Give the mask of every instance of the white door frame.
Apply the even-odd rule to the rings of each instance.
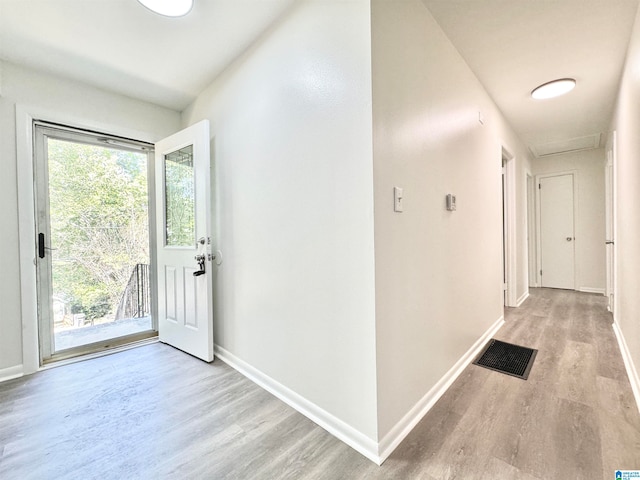
[[[527,214],[527,243],[528,265],[528,279],[529,287],[538,287],[537,262],[536,213],[536,185],[535,178],[529,170],[525,170],[525,187],[527,202],[526,210]]]
[[[23,363],[21,368],[23,376],[41,370],[38,340],[38,313],[36,269],[35,261],[36,251],[36,235],[34,218],[35,214],[33,148],[33,121],[38,120],[72,126],[76,128],[108,133],[118,136],[137,139],[149,143],[155,143],[156,137],[146,132],[136,131],[118,125],[108,124],[73,115],[62,114],[58,111],[16,104],[16,142],[19,239],[20,246],[19,252],[21,304],[22,338]],[[151,171],[149,182],[150,186],[156,184]],[[150,204],[150,216],[152,213]]]
[[[516,267],[517,264],[516,251],[516,173],[515,156],[510,153],[510,149],[501,142],[500,149],[500,157],[501,165],[504,158],[505,178],[504,207],[505,212],[504,225],[504,256],[506,265],[504,266],[506,275],[506,306],[511,307],[517,307],[517,296]]]
[[[617,237],[616,187],[617,183],[616,175],[617,145],[617,133],[615,130],[612,135],[612,140],[610,148],[606,152],[607,158],[607,162],[605,166],[605,174],[606,228],[606,241],[612,241],[612,245],[606,245],[606,275],[607,279],[605,295],[607,296],[609,304],[608,309],[613,313],[614,321],[617,310],[617,270],[616,266],[617,252],[617,246],[615,242]]]
[[[574,289],[577,290],[578,286],[578,269],[576,263],[576,257],[577,243],[580,239],[576,232],[576,220],[578,217],[578,204],[577,200],[578,188],[578,170],[568,170],[550,173],[535,175],[536,197],[536,277],[538,285],[542,286],[542,280],[540,274],[542,267],[541,258],[542,260],[541,245],[541,226],[540,197],[541,191],[539,187],[542,178],[546,178],[567,175],[572,175],[573,179],[573,221],[574,243],[573,254],[574,258],[573,265]]]

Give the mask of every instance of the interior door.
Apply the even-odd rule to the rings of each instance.
[[[204,120],[157,143],[155,147],[156,182],[158,306],[159,340],[208,362],[213,360],[213,317],[212,313],[211,236],[209,122]]]
[[[613,150],[607,152],[607,164],[605,168],[605,177],[606,181],[605,185],[606,207],[606,295],[609,301],[608,306],[609,311],[614,312],[615,278],[614,268],[615,262],[615,246],[614,223],[614,178],[613,155]]]
[[[575,235],[574,230],[574,181],[572,173],[554,176],[543,177],[539,178],[540,206],[541,274],[542,287],[569,289],[575,289],[574,258]]]

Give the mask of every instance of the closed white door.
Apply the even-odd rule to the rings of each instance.
[[[213,360],[213,322],[212,309],[211,236],[209,122],[204,120],[157,143],[155,147],[156,178],[158,308],[159,340],[208,362]]]
[[[543,177],[539,178],[540,203],[541,276],[542,287],[569,289],[575,289],[574,258],[575,243],[574,224],[574,179],[572,173],[554,176]]]

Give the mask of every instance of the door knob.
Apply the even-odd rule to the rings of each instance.
[[[568,241],[572,241],[573,238],[571,237],[566,237],[567,242]]]

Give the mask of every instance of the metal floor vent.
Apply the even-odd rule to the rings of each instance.
[[[537,353],[537,350],[491,339],[481,354],[473,363],[480,366],[526,380],[527,379]]]

